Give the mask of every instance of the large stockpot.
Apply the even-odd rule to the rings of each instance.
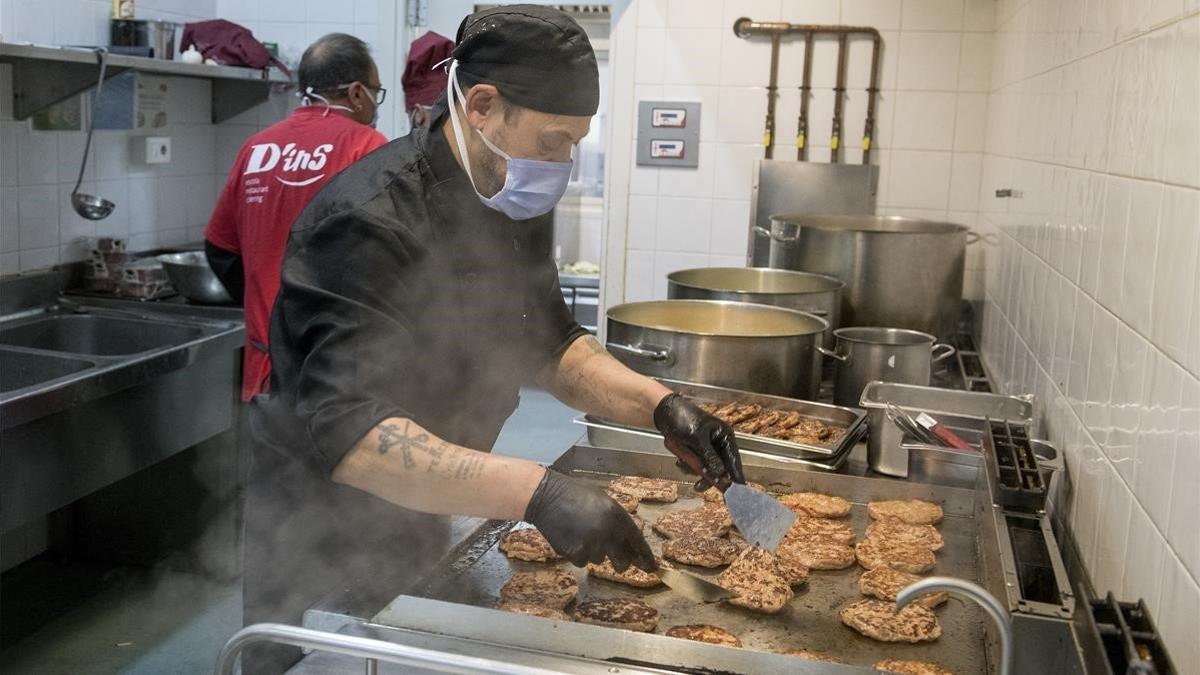
[[[876,381],[929,386],[932,364],[953,355],[956,350],[953,346],[937,343],[934,335],[906,329],[874,327],[848,327],[833,331],[838,343],[835,351],[817,347],[820,352],[837,360],[834,394],[835,404],[845,406],[857,406],[868,383]]]
[[[944,337],[953,336],[961,306],[966,246],[968,242],[968,228],[957,224],[899,217],[860,215],[814,215],[797,214],[772,216],[771,232],[771,266],[830,275],[845,282],[841,321],[846,326],[891,326],[916,330]]]
[[[724,300],[776,306],[802,311],[823,318],[828,324],[823,341],[824,346],[832,348],[834,344],[832,330],[839,327],[843,281],[829,276],[781,269],[759,268],[716,267],[681,270],[668,274],[668,298],[676,299]]]
[[[815,399],[820,377],[819,341],[828,324],[821,318],[794,310],[748,303],[704,300],[669,300],[630,303],[612,307],[607,312],[607,349],[633,370],[646,375],[804,399]]]

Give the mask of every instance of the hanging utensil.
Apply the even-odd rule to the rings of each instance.
[[[115,208],[114,203],[102,197],[81,193],[79,190],[85,170],[90,152],[95,122],[95,109],[100,101],[107,63],[107,50],[103,48],[95,48],[95,52],[100,66],[95,98],[89,121],[88,131],[78,177],[71,194],[71,202],[76,213],[87,220],[100,220],[109,216]]]

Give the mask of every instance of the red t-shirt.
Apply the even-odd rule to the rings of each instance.
[[[268,388],[270,369],[268,346],[269,316],[279,289],[281,264],[290,229],[298,215],[329,179],[346,167],[387,142],[381,133],[321,105],[299,107],[286,119],[249,138],[239,153],[205,231],[205,238],[217,247],[241,255],[245,274],[245,315],[247,344],[245,350],[242,395],[245,401]]]

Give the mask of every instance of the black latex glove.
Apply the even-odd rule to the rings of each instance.
[[[626,511],[598,488],[548,469],[528,503],[524,520],[536,526],[555,550],[574,565],[582,567],[589,562],[602,563],[607,557],[618,572],[624,571],[632,564],[646,571],[655,571],[657,567],[653,553],[642,534]]]
[[[697,484],[697,488],[706,488],[711,480],[723,484],[727,481],[745,483],[740,458],[732,427],[718,418],[704,411],[696,405],[680,395],[674,393],[665,397],[655,408],[653,417],[656,428],[663,433],[667,441],[692,453],[700,459],[706,473]]]

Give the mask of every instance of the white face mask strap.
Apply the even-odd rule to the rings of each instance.
[[[312,100],[314,98],[322,102],[326,108],[322,116],[327,116],[330,109],[338,109],[345,110],[349,112],[357,112],[346,106],[331,104],[328,99],[315,92],[311,86],[306,88],[301,101],[306,105],[313,105]]]
[[[457,60],[451,60],[447,85],[447,97],[452,106],[450,118],[463,167],[467,174],[473,190],[482,198],[474,183],[464,136],[458,113],[459,107],[466,115],[466,102],[457,79]]]

